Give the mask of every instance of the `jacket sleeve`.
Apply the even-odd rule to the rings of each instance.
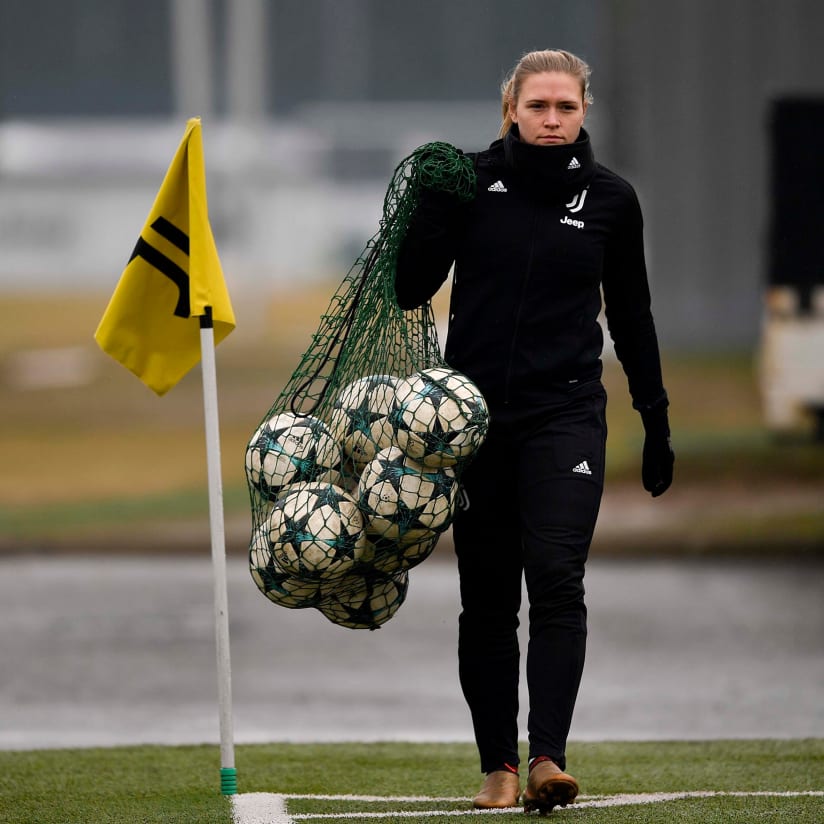
[[[455,196],[438,191],[423,190],[419,203],[412,215],[398,254],[395,276],[395,291],[399,306],[404,310],[413,309],[423,304],[434,295],[447,278],[456,254],[456,239],[460,205]]]
[[[634,191],[628,186],[616,227],[607,245],[602,280],[607,325],[619,360],[627,377],[634,408],[642,412],[667,406],[668,400],[663,384],[658,341],[651,308],[651,300],[644,253],[643,220],[640,205]]]

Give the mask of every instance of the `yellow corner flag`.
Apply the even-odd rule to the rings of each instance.
[[[217,344],[235,328],[235,319],[210,226],[208,214],[201,123],[199,117],[188,120],[184,136],[167,172],[136,246],[95,333],[95,338],[101,349],[131,371],[160,396],[169,391],[200,359],[200,317],[211,315]]]

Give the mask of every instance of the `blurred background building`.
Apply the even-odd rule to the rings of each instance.
[[[143,0],[3,0],[0,17],[0,288],[114,287],[190,115],[203,117],[211,215],[219,249],[234,293],[332,275],[339,279],[376,229],[386,185],[394,167],[415,145],[438,138],[475,151],[495,139],[499,122],[499,85],[520,54],[533,48],[560,47],[577,52],[592,64],[595,102],[589,122],[598,159],[634,181],[644,208],[656,316],[664,346],[686,349],[751,347],[758,339],[765,279],[770,198],[769,122],[772,103],[779,98],[824,96],[824,4],[817,0],[518,0],[415,0]]]

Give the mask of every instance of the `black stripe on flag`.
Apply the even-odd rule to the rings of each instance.
[[[169,221],[161,216],[152,223],[151,228],[188,256],[189,254],[189,236]]]
[[[136,257],[140,257],[171,280],[178,287],[178,297],[176,306],[173,315],[184,318],[190,318],[190,312],[189,277],[186,271],[165,255],[145,241],[141,236],[138,240],[131,257],[129,263]],[[188,237],[186,243],[188,248]]]

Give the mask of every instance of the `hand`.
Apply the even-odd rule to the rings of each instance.
[[[642,481],[644,488],[654,497],[658,497],[670,487],[673,478],[674,454],[672,447],[666,406],[642,411],[641,416],[646,432],[642,458]]]
[[[441,222],[449,217],[461,206],[461,202],[457,195],[452,193],[422,186],[419,191],[417,214],[431,220]]]

